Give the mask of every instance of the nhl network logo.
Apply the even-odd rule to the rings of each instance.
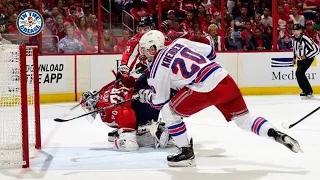
[[[40,33],[44,26],[44,21],[42,15],[37,11],[31,9],[27,9],[27,10],[22,11],[19,15],[17,19],[16,24],[20,33],[21,33],[26,36],[34,36]]]

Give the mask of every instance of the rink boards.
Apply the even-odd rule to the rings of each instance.
[[[112,55],[65,55],[39,56],[39,63],[40,89],[40,99],[42,103],[74,101],[79,99],[83,91],[91,89],[98,90],[104,85],[116,79],[111,70],[116,70],[117,63],[121,58],[121,54],[114,54]],[[285,94],[296,94],[300,92],[295,77],[295,68],[292,62],[292,52],[274,52],[234,53],[217,53],[217,62],[221,64],[231,75],[236,81],[244,95],[262,95]],[[320,93],[320,66],[318,61],[320,57],[318,56],[308,71],[307,76],[314,87],[315,93]],[[27,71],[29,69],[28,73],[32,73],[30,63],[28,63]],[[28,83],[33,81],[29,78]]]

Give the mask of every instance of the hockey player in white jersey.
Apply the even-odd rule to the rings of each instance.
[[[189,141],[187,135],[187,128],[182,118],[191,116],[203,109],[213,105],[222,113],[227,121],[233,121],[240,128],[246,131],[250,131],[260,136],[269,138],[285,146],[295,153],[302,152],[298,142],[291,137],[277,130],[272,124],[262,117],[252,116],[249,112],[239,89],[234,81],[225,69],[215,62],[216,54],[213,47],[205,44],[190,41],[182,38],[178,39],[168,46],[164,47],[164,37],[162,33],[156,30],[152,30],[143,35],[139,43],[140,47],[150,63],[149,68],[148,83],[152,90],[146,89],[139,90],[139,98],[141,102],[148,103],[156,108],[161,109],[162,116],[171,136],[179,149],[179,153],[174,155],[168,155],[167,160],[169,166],[195,166],[195,155],[193,150],[192,139]],[[170,98],[170,89],[178,90],[177,94]]]

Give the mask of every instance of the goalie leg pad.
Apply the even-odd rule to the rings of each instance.
[[[119,135],[114,141],[115,149],[119,151],[137,151],[139,148],[139,146],[137,142],[137,139],[135,131],[128,131],[123,129],[119,129],[118,133]]]

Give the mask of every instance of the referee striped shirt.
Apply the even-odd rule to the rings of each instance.
[[[318,55],[320,53],[320,49],[318,45],[310,38],[305,35],[303,35],[299,38],[293,38],[293,48],[294,58],[297,58],[297,60],[301,60],[301,57],[305,55],[306,59],[311,59]]]

